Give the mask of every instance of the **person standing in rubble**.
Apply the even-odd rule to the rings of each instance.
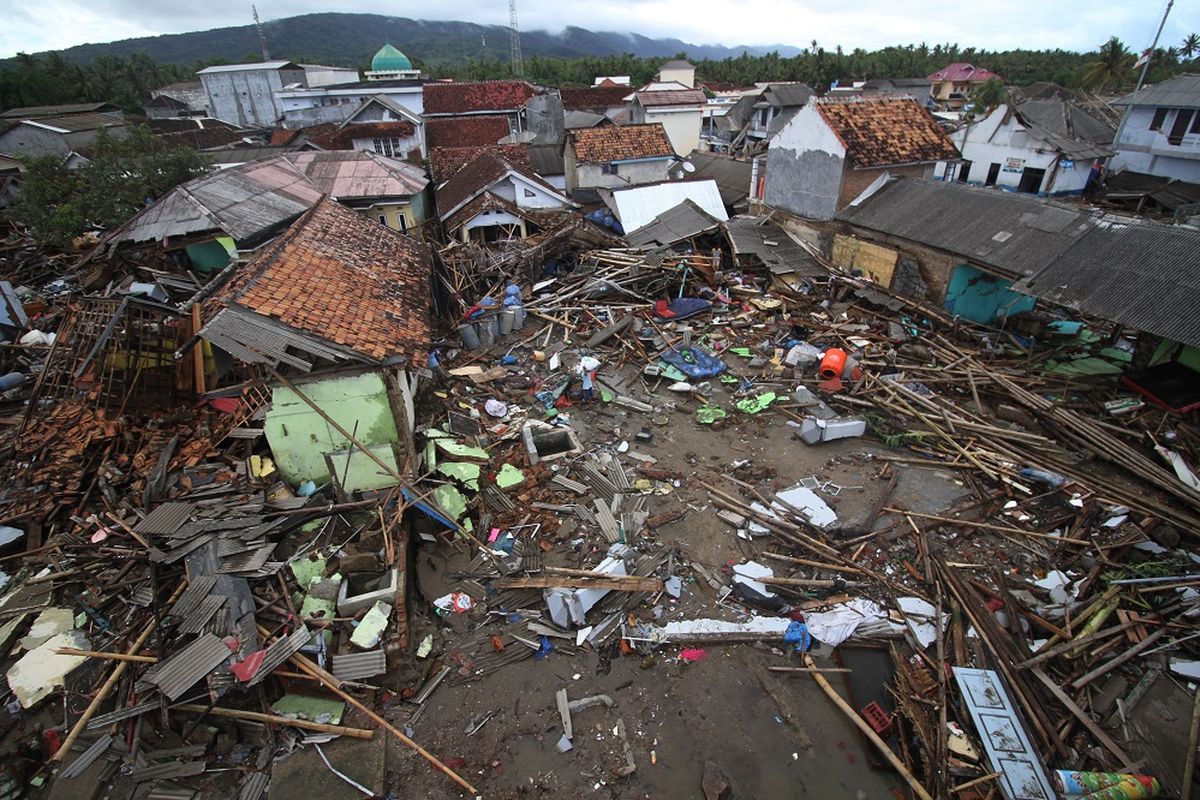
[[[600,362],[593,357],[584,354],[575,370],[581,375],[582,383],[583,402],[592,402],[594,399],[594,380],[596,372],[600,366]]]

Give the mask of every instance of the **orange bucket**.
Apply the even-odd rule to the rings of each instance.
[[[847,357],[847,353],[843,350],[838,348],[831,348],[825,352],[820,363],[818,375],[821,380],[829,381],[841,377],[844,369]]]

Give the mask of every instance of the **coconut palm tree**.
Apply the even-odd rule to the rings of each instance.
[[[1200,34],[1195,33],[1191,33],[1184,38],[1179,49],[1181,55],[1185,58],[1189,60],[1193,59],[1200,51]]]
[[[976,87],[971,96],[972,114],[981,116],[988,114],[1000,105],[1009,102],[1009,93],[1003,83],[997,78],[993,77]]]
[[[1083,75],[1083,83],[1085,87],[1098,91],[1127,82],[1130,76],[1130,68],[1133,63],[1133,56],[1117,36],[1113,36],[1099,48],[1096,60],[1085,64]]]

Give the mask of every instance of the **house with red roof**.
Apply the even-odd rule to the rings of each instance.
[[[431,124],[435,120],[489,118],[489,130],[499,127],[500,120],[508,123],[509,135],[516,141],[535,143],[559,143],[563,134],[563,106],[558,91],[515,80],[498,80],[475,82],[447,82],[427,83],[424,88],[424,116]],[[487,141],[451,139],[441,136],[434,147],[457,147],[496,143],[495,139]],[[460,130],[473,132],[481,126],[464,126]]]
[[[567,189],[573,192],[579,189],[617,188],[668,181],[670,168],[676,160],[675,151],[664,127],[659,123],[638,125],[597,127],[568,131],[564,147],[564,165]]]
[[[949,111],[959,111],[969,100],[971,94],[977,86],[993,78],[1002,80],[998,74],[965,62],[955,62],[929,75],[928,80],[931,86],[930,97],[940,110]]]
[[[767,205],[809,219],[829,220],[884,176],[931,177],[939,162],[958,161],[962,156],[932,114],[910,97],[898,98],[813,98],[769,142],[763,198]]]
[[[676,81],[657,81],[646,85],[626,97],[629,124],[661,123],[667,132],[677,155],[684,156],[698,148],[707,98],[703,91]]]
[[[495,149],[483,149],[477,156],[459,168],[443,183],[436,188],[438,214],[449,236],[462,241],[485,243],[516,238],[522,239],[541,229],[544,212],[578,207],[568,197],[527,166],[510,160]]]

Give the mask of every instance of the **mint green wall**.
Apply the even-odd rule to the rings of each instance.
[[[1034,308],[1037,299],[1011,291],[1012,281],[989,274],[968,265],[960,264],[954,270],[945,294],[944,308],[952,314],[983,324],[993,324],[999,315],[1011,316]]]
[[[264,427],[276,464],[285,480],[294,486],[307,479],[320,484],[329,480],[324,454],[347,450],[350,442],[308,405],[287,388],[278,386],[273,388],[271,409],[266,416]],[[398,443],[400,439],[390,408],[382,375],[376,372],[347,377],[338,377],[296,385],[301,391],[347,431],[354,432],[357,423],[355,438],[378,454],[375,445]],[[370,461],[359,452],[352,460],[352,472],[356,471],[359,460]]]
[[[1200,371],[1200,348],[1188,346],[1182,346],[1177,342],[1165,338],[1159,345],[1150,361],[1150,365],[1154,366],[1167,361],[1175,361],[1196,371]]]

